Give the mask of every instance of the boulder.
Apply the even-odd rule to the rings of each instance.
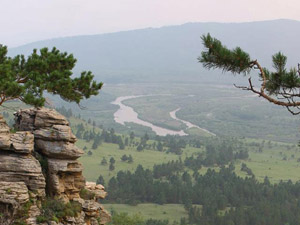
[[[29,225],[37,225],[37,220],[36,222],[37,215],[38,217],[41,213],[41,211],[39,207],[35,204],[33,204],[30,208],[28,214],[29,216],[26,220],[26,224]]]
[[[10,130],[10,129],[6,123],[6,122],[3,117],[4,116],[0,115],[0,134],[5,134],[3,135],[8,134],[9,134]]]
[[[0,132],[0,150],[10,150],[11,145],[10,136],[11,135],[1,134]]]
[[[82,174],[82,164],[75,160],[48,159],[48,188],[49,192],[52,196],[56,196],[66,201],[71,200],[75,198],[80,198],[79,194],[81,189],[85,186],[85,180]]]
[[[13,220],[14,216],[23,205],[29,201],[29,196],[27,187],[24,182],[6,182],[0,181],[0,215],[1,213],[0,220],[0,224],[3,225],[8,225],[13,224]]]
[[[97,202],[96,202],[93,200],[85,200],[84,204],[82,205],[82,209],[88,217],[99,217],[100,215],[100,211],[102,206]]]
[[[74,143],[77,140],[75,136],[72,132],[70,127],[65,125],[53,125],[52,127],[42,128],[37,130],[33,132],[36,139],[39,139],[53,141],[63,141],[70,142]]]
[[[57,112],[56,110],[52,109],[45,108],[43,107],[44,108],[39,108],[36,110],[36,114],[34,123],[34,127],[36,128],[40,128],[51,127],[54,125],[69,125],[69,123],[65,117]]]
[[[82,206],[82,208],[84,212],[86,215],[86,221],[88,221],[88,224],[92,224],[93,220],[94,222],[96,218],[100,218],[100,224],[105,224],[110,222],[111,220],[111,216],[109,212],[105,210],[101,204],[92,200],[85,200],[85,202]]]
[[[76,159],[83,155],[84,154],[83,150],[80,149],[75,145],[73,143],[60,141],[55,142],[42,140],[41,139],[37,139],[35,143],[40,152],[50,158],[61,159]]]
[[[11,149],[12,150],[18,153],[23,153],[28,154],[32,153],[32,152],[34,148],[34,137],[32,133],[30,132],[22,131],[24,132],[17,132],[13,134],[10,135]]]
[[[36,110],[35,108],[32,108],[28,109],[24,109],[14,113],[15,117],[15,128],[20,131],[33,131],[34,129],[34,123],[36,115]]]
[[[91,192],[95,195],[95,199],[97,200],[99,199],[103,199],[107,196],[107,192],[105,192],[104,186],[100,184],[97,185],[95,182],[86,182],[85,189],[86,189]]]
[[[23,204],[29,201],[29,196],[27,187],[24,182],[10,182],[0,181],[0,203],[3,204],[10,204],[14,206],[15,207],[19,205]]]
[[[45,196],[45,189],[46,185],[44,176],[43,176],[41,167],[39,162],[31,155],[24,155],[12,153],[2,152],[0,150],[0,180],[7,182],[24,182],[29,190],[34,192],[41,197]]]
[[[10,137],[9,135],[10,129],[3,118],[2,114],[1,116],[0,114],[0,149],[9,149],[10,147]]]
[[[17,153],[24,154],[29,154],[33,152],[34,146],[34,137],[32,133],[24,131],[19,131],[21,132],[18,132],[10,134],[1,134],[0,132],[0,150],[13,151]]]
[[[107,210],[103,209],[101,209],[100,214],[100,224],[103,225],[109,223],[111,220],[111,215]]]

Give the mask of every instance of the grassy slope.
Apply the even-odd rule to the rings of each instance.
[[[91,150],[92,143],[79,139],[76,144],[81,148],[88,147],[84,155],[79,160],[84,164],[84,174],[88,181],[96,181],[100,174],[103,176],[106,182],[120,170],[127,170],[134,171],[139,163],[145,168],[153,169],[152,168],[154,164],[159,164],[178,159],[179,156],[169,153],[169,154],[162,152],[151,150],[145,150],[138,152],[135,147],[128,147],[123,150],[120,150],[118,144],[103,143],[95,150]],[[262,152],[257,151],[260,149],[256,146],[249,147],[249,159],[237,161],[235,165],[237,174],[244,177],[246,174],[240,171],[241,165],[242,163],[246,163],[249,168],[253,171],[258,180],[262,181],[266,175],[268,176],[271,182],[278,182],[281,180],[289,180],[296,181],[300,180],[300,162],[296,162],[300,157],[300,149],[294,144],[288,144],[280,142],[271,142],[260,139],[242,139],[247,143],[257,143],[261,145],[264,141]],[[109,161],[110,157],[114,157],[116,161],[114,171],[109,171],[108,165],[100,165],[100,162],[104,156]],[[191,147],[187,147],[181,156],[182,159],[204,149],[199,149]],[[73,127],[79,123],[83,123],[87,129],[92,129],[91,125],[81,120],[75,118],[71,118],[71,123]],[[134,162],[131,164],[124,162],[120,159],[124,154],[133,156]],[[202,174],[206,172],[207,168],[202,168],[200,171]],[[90,156],[86,153],[90,150],[94,153]],[[96,131],[100,131],[100,129],[95,127]],[[73,129],[74,134],[77,129]],[[219,170],[216,166],[214,169]],[[151,139],[148,143],[152,143]]]
[[[105,181],[108,181],[112,176],[116,175],[118,171],[123,170],[135,171],[137,165],[141,164],[145,168],[152,169],[155,164],[159,164],[167,162],[173,160],[178,160],[179,156],[172,154],[165,154],[167,153],[151,150],[145,150],[138,152],[135,147],[129,147],[124,150],[120,150],[118,145],[114,144],[104,143],[103,144],[96,149],[97,150],[92,150],[93,154],[89,156],[86,151],[84,155],[79,159],[83,164],[85,169],[84,174],[87,180],[92,181],[96,181],[100,174],[104,177]],[[103,157],[105,157],[108,161],[112,156],[116,160],[115,167],[115,171],[109,171],[109,165],[99,165]],[[131,154],[134,160],[133,163],[122,162],[121,158],[124,154],[129,155]],[[190,155],[199,150],[195,148],[190,147],[185,149],[185,154],[181,157],[184,159],[186,155]],[[80,147],[87,146],[89,150],[92,143],[87,143],[83,140],[79,140],[76,144]]]
[[[171,223],[172,222],[175,221],[179,221],[183,217],[188,217],[188,216],[183,206],[184,205],[176,204],[167,204],[163,205],[151,204],[140,204],[136,206],[132,206],[124,204],[104,204],[104,207],[108,210],[113,210],[117,212],[124,212],[129,214],[130,215],[139,214],[146,220],[151,218],[160,220],[169,219]]]
[[[245,161],[237,162],[236,165],[236,172],[238,175],[245,176],[245,173],[240,171],[240,165],[244,162],[253,172],[258,180],[263,181],[264,177],[267,175],[271,182],[276,183],[283,179],[285,181],[290,179],[295,182],[300,180],[300,162],[296,162],[300,157],[300,152],[298,147],[289,145],[282,145],[274,146],[274,143],[272,148],[267,146],[264,148],[262,153],[258,153],[257,148],[253,148],[250,152],[249,160]],[[284,159],[286,156],[286,160]]]

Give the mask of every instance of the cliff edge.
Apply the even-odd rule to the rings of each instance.
[[[75,145],[77,139],[73,134],[66,118],[52,109],[42,108],[29,108],[31,109],[19,110],[15,115],[15,127],[18,132],[12,133],[1,115],[0,116],[0,225],[21,225],[25,224],[32,225],[40,224],[45,225],[99,225],[105,224],[110,221],[110,215],[99,202],[99,199],[103,199],[107,194],[102,185],[97,185],[92,182],[86,182],[82,174],[83,168],[81,163],[77,160],[84,152]]]

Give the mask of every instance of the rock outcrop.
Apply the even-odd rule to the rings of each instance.
[[[83,168],[81,164],[77,159],[83,154],[82,150],[75,146],[76,138],[73,134],[66,118],[61,115],[52,109],[40,108],[33,108],[18,111],[15,115],[15,126],[18,132],[11,134],[2,116],[0,116],[0,212],[2,216],[0,219],[0,224],[6,225],[11,223],[19,210],[24,210],[25,205],[27,212],[26,224],[37,224],[36,218],[41,214],[42,208],[41,203],[45,200],[46,196],[55,199],[59,199],[66,203],[70,201],[77,202],[81,205],[81,212],[74,217],[68,217],[55,221],[51,221],[51,224],[56,225],[70,224],[75,225],[91,225],[104,224],[110,221],[110,214],[99,204],[98,200],[104,198],[107,194],[102,185],[97,185],[94,183],[86,182],[82,174]],[[81,198],[80,194],[83,190],[92,193],[93,198],[85,199]]]
[[[28,211],[30,211],[30,206],[26,203],[35,202],[42,199],[46,196],[45,190],[46,186],[45,178],[43,175],[41,166],[37,159],[32,154],[34,151],[34,136],[31,132],[25,131],[21,131],[14,133],[10,133],[10,129],[5,122],[2,116],[0,116],[0,214],[1,212],[0,224],[5,225],[11,224],[14,220],[18,212],[23,210],[24,205],[28,205]],[[35,223],[28,222],[28,224],[33,224]]]

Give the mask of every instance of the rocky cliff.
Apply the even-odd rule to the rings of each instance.
[[[90,182],[86,182],[82,174],[83,168],[81,164],[77,160],[84,152],[75,145],[76,139],[72,132],[68,122],[65,118],[54,110],[45,108],[30,108],[32,109],[20,110],[15,115],[15,127],[18,132],[12,133],[1,115],[0,117],[0,224],[5,225],[16,224],[14,225],[25,224],[62,225],[66,224],[75,225],[93,225],[106,224],[110,219],[110,215],[99,203],[99,199],[105,198],[106,193],[103,186]]]

